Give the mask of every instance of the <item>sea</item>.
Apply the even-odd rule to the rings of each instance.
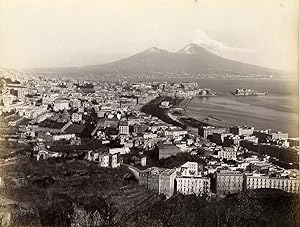
[[[193,98],[186,108],[187,113],[194,117],[202,120],[208,118],[212,120],[218,125],[222,126],[243,125],[253,126],[257,129],[270,129],[283,132],[288,132],[290,137],[299,137],[299,122],[298,107],[299,103],[298,88],[298,80],[268,79],[260,79],[231,79],[221,80],[203,79],[196,81],[201,88],[210,88],[211,90],[220,94],[219,96],[209,97],[197,97]],[[268,95],[258,96],[234,96],[229,93],[238,88],[246,88],[253,89],[259,92],[268,92]]]

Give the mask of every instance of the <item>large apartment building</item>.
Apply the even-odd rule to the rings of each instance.
[[[295,178],[273,178],[266,176],[256,175],[252,175],[250,176],[246,176],[246,189],[250,189],[267,188],[272,188],[284,190],[284,191],[292,193],[299,193],[299,188],[300,180]]]
[[[228,194],[241,192],[243,189],[243,179],[244,181],[243,173],[242,173],[238,171],[230,171],[224,170],[226,171],[221,171],[216,174],[216,191],[217,195],[224,195]]]
[[[193,194],[199,195],[200,194],[206,194],[210,193],[210,178],[199,176],[201,175],[197,175],[195,176],[178,176],[176,179],[176,187],[177,191],[181,193],[186,195]]]
[[[202,126],[198,129],[198,133],[201,137],[206,138],[207,138],[215,133],[224,133],[226,132],[226,128],[222,128],[210,126]]]

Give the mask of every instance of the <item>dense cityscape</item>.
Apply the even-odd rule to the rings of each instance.
[[[201,225],[215,226],[218,219],[222,223],[242,225],[257,220],[261,225],[270,223],[270,218],[276,216],[277,209],[263,220],[254,215],[255,198],[265,195],[296,200],[299,193],[299,138],[290,138],[287,132],[280,132],[269,129],[256,129],[251,126],[233,125],[229,128],[211,124],[209,120],[203,122],[188,115],[184,110],[190,99],[220,95],[209,88],[202,88],[195,82],[174,83],[166,82],[136,82],[124,81],[110,82],[67,79],[31,74],[14,75],[1,77],[1,162],[0,189],[2,225],[71,225],[75,226],[122,225],[148,225],[167,226],[180,225],[181,221],[172,223],[172,214],[168,214],[159,221],[157,217],[148,216],[158,204],[162,207],[175,203],[189,204],[200,200],[208,207],[234,197],[245,196],[250,199],[245,208],[238,204],[220,211],[214,210],[212,222],[207,213]],[[297,216],[289,220],[284,217],[272,220],[281,225],[287,222],[297,224]],[[289,206],[297,205],[297,202],[287,202]],[[252,95],[255,91],[249,89],[247,95]],[[298,212],[292,207],[288,207],[293,212]],[[233,212],[222,216],[222,212],[226,213]]]

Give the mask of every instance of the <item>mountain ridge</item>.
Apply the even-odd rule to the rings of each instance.
[[[51,70],[55,71],[70,72],[91,73],[95,74],[100,73],[112,73],[121,74],[144,73],[195,73],[200,73],[217,72],[237,74],[258,75],[271,75],[280,73],[281,70],[273,69],[229,59],[221,57],[194,43],[190,43],[177,51],[178,52],[172,52],[154,46],[143,51],[122,59],[107,63],[102,64],[90,65],[75,67],[49,68],[47,71]]]

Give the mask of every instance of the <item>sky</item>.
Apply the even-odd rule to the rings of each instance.
[[[153,46],[171,51],[177,51],[190,43],[196,43],[223,57],[263,66],[291,71],[295,71],[297,67],[298,39],[298,14],[299,8],[297,0],[140,0],[0,0],[0,67],[11,68],[68,66],[88,65],[105,63],[135,54]]]

